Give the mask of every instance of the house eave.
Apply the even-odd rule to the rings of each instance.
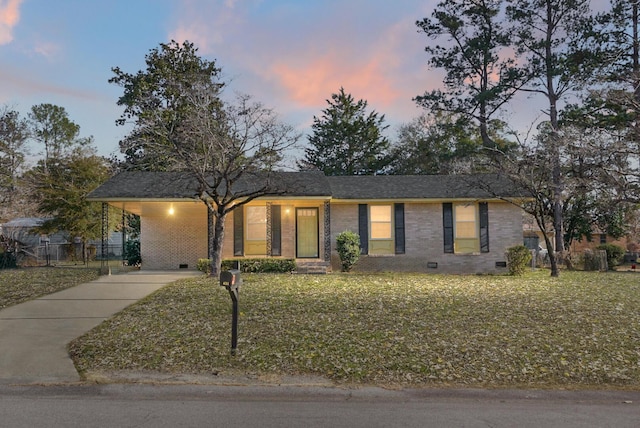
[[[355,204],[378,203],[436,203],[459,202],[482,201],[493,202],[516,203],[525,199],[521,198],[504,198],[490,197],[484,198],[462,197],[458,197],[456,198],[380,198],[336,199],[338,198],[331,199],[331,204]]]

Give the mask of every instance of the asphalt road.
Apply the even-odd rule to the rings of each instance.
[[[439,390],[432,389],[391,391],[375,388],[351,389],[308,387],[177,385],[147,385],[112,384],[108,385],[44,386],[16,386],[0,385],[0,427],[28,427],[226,427],[453,427],[636,427],[640,426],[640,392],[582,391]]]

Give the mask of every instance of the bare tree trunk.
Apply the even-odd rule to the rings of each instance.
[[[547,95],[549,103],[549,115],[551,127],[550,143],[551,147],[552,165],[553,212],[553,224],[555,235],[555,255],[550,253],[551,267],[551,276],[559,276],[558,264],[556,257],[562,255],[564,250],[562,225],[563,221],[562,208],[563,204],[562,199],[562,193],[563,187],[560,163],[559,135],[558,134],[559,128],[557,104],[558,97],[555,90],[554,80],[554,58],[552,50],[552,38],[554,29],[556,25],[553,18],[553,5],[551,1],[547,1],[547,29],[545,50],[546,72],[546,83]]]
[[[212,260],[214,252],[214,240],[213,242],[214,235],[214,231],[215,217],[212,208],[207,205],[207,255],[210,261]]]
[[[218,210],[214,216],[215,217],[215,221],[213,229],[213,235],[211,239],[211,246],[212,254],[210,255],[211,259],[211,269],[210,276],[213,277],[218,278],[221,271],[222,253],[224,238],[226,215],[222,209],[218,208]]]
[[[562,193],[563,187],[559,156],[558,137],[557,133],[554,129],[550,137],[552,141],[553,149],[552,155],[553,157],[552,175],[553,191],[553,225],[555,237],[555,247],[553,257],[550,252],[551,268],[551,276],[559,276],[558,263],[558,257],[562,258],[564,251],[563,220],[563,215],[562,211],[563,207]]]
[[[633,43],[633,55],[632,62],[633,66],[632,77],[632,81],[634,92],[634,101],[636,109],[640,106],[640,36],[638,32],[639,16],[639,6],[637,1],[632,6]],[[640,138],[640,121],[636,120],[633,138],[637,142]]]

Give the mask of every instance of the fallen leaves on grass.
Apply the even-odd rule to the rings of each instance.
[[[0,309],[52,293],[86,282],[93,281],[99,277],[99,273],[98,269],[77,268],[52,268],[38,267],[36,268],[29,268],[6,270],[0,271]]]
[[[640,385],[640,278],[633,274],[566,272],[557,280],[540,271],[523,277],[412,275],[247,275],[241,292],[238,354],[230,357],[231,302],[227,293],[208,278],[183,280],[161,290],[72,343],[70,350],[79,370],[153,370],[163,372],[212,373],[237,370],[258,374],[324,375],[338,382],[393,385],[460,384],[479,386],[565,386]]]

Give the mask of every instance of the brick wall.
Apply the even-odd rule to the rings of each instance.
[[[522,217],[520,209],[507,203],[493,202],[489,204],[489,219],[490,253],[467,255],[445,254],[443,250],[442,203],[405,203],[405,255],[363,256],[356,266],[357,271],[391,271],[449,273],[482,273],[505,272],[506,268],[496,268],[496,263],[505,261],[504,253],[508,247],[522,243]],[[207,215],[205,206],[175,204],[176,214],[172,216],[166,214],[167,203],[161,209],[143,210],[141,224],[142,231],[141,252],[144,269],[178,269],[180,265],[188,265],[188,269],[195,269],[198,259],[207,257]],[[323,205],[300,201],[282,201],[282,258],[295,258],[295,207],[319,207],[320,255],[324,253],[322,236],[323,230]],[[333,271],[340,271],[339,259],[335,249],[336,236],[347,229],[358,233],[358,204],[331,204],[331,261]],[[233,258],[233,215],[228,215],[226,222],[223,250],[223,258]],[[437,268],[429,268],[428,263],[437,264]]]
[[[167,209],[144,209],[141,218],[141,248],[142,268],[153,270],[170,270],[179,269],[181,265],[187,265],[190,270],[196,269],[198,259],[206,257],[207,251],[207,214],[205,205],[196,206],[192,203],[173,203],[175,213],[170,216],[167,212],[169,204],[163,204]]]
[[[522,217],[520,209],[507,203],[493,202],[489,204],[489,223],[490,253],[468,255],[444,254],[442,220],[442,203],[405,203],[405,254],[376,256],[363,256],[355,267],[354,271],[393,271],[447,273],[491,273],[504,272],[507,268],[497,268],[495,263],[505,261],[504,253],[508,247],[522,243]],[[358,233],[358,204],[335,204],[331,206],[332,232],[332,243],[335,247],[336,236],[345,229]],[[339,258],[334,248],[332,252],[332,268],[337,272],[340,268]],[[429,263],[434,267],[437,263],[437,268],[429,268]]]

